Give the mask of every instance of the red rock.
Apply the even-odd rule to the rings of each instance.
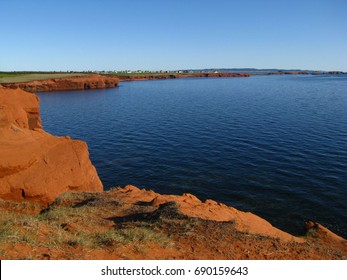
[[[20,88],[26,91],[31,92],[59,91],[72,90],[98,89],[105,88],[109,88],[118,86],[119,80],[117,77],[103,76],[94,74],[86,76],[65,78],[53,79],[35,81],[18,83],[3,84],[4,87],[15,89],[16,88]]]
[[[248,77],[251,75],[244,73],[245,74],[235,73],[185,73],[183,74],[167,74],[147,75],[134,75],[118,76],[119,79],[123,81],[127,81],[146,80],[167,79],[186,78],[210,77]]]
[[[328,239],[333,240],[346,242],[347,241],[343,238],[337,235],[331,231],[327,228],[316,222],[310,221],[304,223],[307,230],[307,234],[316,238],[323,239]]]
[[[188,216],[208,220],[212,220],[220,222],[233,221],[237,230],[243,232],[276,238],[286,242],[293,241],[303,243],[304,239],[297,237],[273,227],[269,222],[249,212],[243,212],[229,206],[210,200],[203,202],[193,195],[191,194],[183,194],[182,196],[174,195],[164,195],[142,189],[130,185],[123,188],[118,188],[110,191],[110,195],[114,195],[120,200],[125,203],[135,204],[139,202],[145,202],[151,204],[154,208],[169,202],[175,201],[181,213]]]
[[[101,191],[103,187],[95,169],[90,160],[87,146],[85,142],[62,137],[53,136],[43,130],[39,113],[39,98],[35,95],[19,89],[7,89],[0,86],[0,198],[18,201],[27,200],[48,204],[61,194],[68,191]]]

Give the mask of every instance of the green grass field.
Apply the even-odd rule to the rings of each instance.
[[[58,78],[73,77],[87,75],[86,73],[67,73],[61,72],[57,73],[51,72],[53,73],[45,72],[0,72],[0,83],[10,83],[27,82],[37,80],[42,80],[54,78]]]
[[[44,80],[54,78],[58,78],[73,77],[89,75],[93,73],[65,72],[0,72],[0,84],[5,83],[11,83],[28,82],[36,80]],[[166,75],[179,74],[176,72],[168,72],[164,73],[156,72],[133,72],[129,73],[125,72],[118,72],[114,73],[100,73],[101,75],[108,76],[124,77],[125,76],[161,76]],[[204,72],[199,72],[202,73]],[[188,73],[183,73],[186,74]]]

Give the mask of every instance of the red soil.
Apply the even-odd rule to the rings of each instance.
[[[347,259],[347,245],[345,240],[316,223],[309,223],[307,235],[299,238],[292,236],[272,227],[269,223],[250,213],[245,213],[230,207],[207,200],[203,202],[188,194],[180,196],[168,195],[161,195],[152,191],[141,190],[133,186],[128,186],[123,189],[119,188],[111,191],[96,193],[82,192],[67,194],[59,198],[47,208],[43,209],[31,204],[17,204],[0,200],[0,223],[9,234],[5,242],[0,242],[0,249],[5,259],[302,259]]]
[[[208,77],[247,77],[251,76],[249,74],[229,73],[191,73],[187,74],[167,74],[147,75],[130,75],[118,76],[118,78],[122,81],[127,81],[146,80],[169,79],[184,78]]]
[[[53,136],[43,130],[39,113],[39,98],[35,95],[19,89],[6,89],[1,86],[0,91],[0,198],[19,201],[24,200],[36,201],[45,204],[51,203],[56,197],[65,192],[73,190],[78,191],[101,191],[103,187],[94,167],[90,162],[87,144],[81,141],[73,140],[68,137],[59,137]]]
[[[16,88],[20,88],[26,91],[31,92],[61,91],[72,90],[98,89],[106,88],[110,88],[118,86],[120,80],[116,77],[106,76],[97,75],[95,74],[93,75],[77,77],[63,78],[43,80],[27,82],[17,83],[13,83],[3,84],[4,87],[15,89]]]

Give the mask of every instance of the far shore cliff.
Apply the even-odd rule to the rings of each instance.
[[[31,80],[32,78],[29,73],[26,77],[27,81],[19,82],[4,82],[0,83],[3,87],[15,89],[16,87],[32,93],[55,91],[82,90],[110,88],[118,86],[120,82],[134,81],[153,80],[179,79],[182,78],[241,78],[250,77],[254,75],[332,75],[347,74],[339,71],[322,72],[316,71],[274,71],[276,72],[253,73],[207,72],[177,73],[162,73],[148,74],[142,73],[128,74],[124,73],[120,74],[90,74],[78,73],[74,74],[68,73],[66,77],[54,78],[41,78],[45,75],[50,76],[50,74],[41,74],[40,79],[36,80]],[[23,80],[22,76],[19,80]],[[15,81],[15,77],[11,79]],[[51,76],[55,76],[53,73]]]
[[[181,78],[210,78],[243,77],[249,77],[249,74],[227,73],[193,73],[191,74],[168,74],[146,75],[123,75],[119,76],[105,75],[100,75],[96,74],[72,77],[48,79],[31,81],[26,82],[4,83],[1,85],[4,87],[14,89],[19,88],[32,93],[55,91],[82,90],[95,89],[99,89],[117,87],[120,81],[129,81],[152,80],[174,79]]]
[[[126,75],[118,76],[118,78],[122,81],[127,81],[148,80],[158,80],[168,79],[189,78],[221,78],[242,77],[250,77],[250,74],[245,73],[239,74],[241,73],[186,73],[184,74],[168,74],[146,75]]]
[[[267,221],[251,213],[247,213],[211,200],[202,201],[190,193],[179,196],[159,194],[149,190],[141,190],[133,186],[105,191],[94,167],[90,161],[86,143],[69,137],[56,137],[42,130],[38,97],[19,88],[13,89],[0,87],[0,258],[13,259],[183,259],[347,259],[347,241],[315,222],[306,222],[307,236],[297,237],[274,227]],[[117,86],[118,79],[107,82],[98,76],[89,84],[91,89],[103,85]],[[85,82],[79,80],[72,85],[84,86]]]
[[[32,93],[51,91],[57,91],[78,90],[97,89],[110,88],[118,86],[120,80],[116,77],[98,75],[94,74],[92,75],[83,76],[77,77],[71,77],[52,79],[32,81],[27,82],[13,83],[6,83],[1,85],[7,88],[13,88],[11,89],[19,88]]]

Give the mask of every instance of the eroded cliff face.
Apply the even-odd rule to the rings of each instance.
[[[252,234],[258,234],[264,236],[268,236],[273,238],[277,238],[283,241],[288,241],[303,242],[303,239],[291,235],[274,227],[267,221],[249,212],[243,212],[226,205],[209,199],[203,202],[195,196],[191,194],[184,194],[180,196],[174,195],[164,195],[138,188],[134,186],[129,185],[124,188],[117,188],[109,193],[124,203],[138,205],[143,205],[150,206],[154,208],[158,208],[168,203],[173,202],[177,205],[179,212],[187,216],[198,218],[205,220],[211,220],[219,222],[234,222],[236,229],[241,232],[246,232]]]
[[[128,81],[147,80],[156,80],[184,78],[214,78],[241,77],[250,77],[250,75],[245,73],[239,74],[241,73],[186,73],[182,74],[168,74],[146,75],[128,75],[118,76],[118,78],[122,81]]]
[[[256,216],[210,200],[202,201],[190,194],[178,195],[164,195],[132,186],[102,192],[76,192],[62,195],[53,203],[46,207],[37,204],[12,202],[0,200],[0,224],[11,225],[12,234],[0,238],[0,258],[5,259],[83,259],[215,259],[303,259],[346,259],[347,253],[346,240],[334,234],[317,223],[307,222],[308,233],[304,237],[298,238],[272,227],[268,222]],[[30,242],[26,241],[29,235]]]
[[[20,88],[26,91],[31,92],[59,91],[72,90],[98,89],[106,88],[110,88],[118,86],[119,80],[117,77],[108,77],[94,74],[96,75],[91,75],[78,77],[64,78],[43,80],[27,82],[6,84],[3,84],[5,87],[14,89],[16,88]]]
[[[50,203],[61,194],[68,191],[102,191],[103,187],[95,168],[90,162],[88,150],[86,143],[78,140],[72,140],[68,137],[59,137],[53,136],[43,130],[39,113],[39,98],[35,95],[19,89],[8,89],[0,86],[0,198],[17,201],[28,200],[46,204]]]

